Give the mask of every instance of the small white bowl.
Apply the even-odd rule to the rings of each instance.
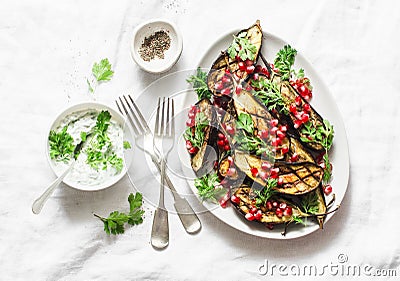
[[[94,111],[108,110],[111,115],[111,120],[115,122],[123,128],[123,139],[129,142],[131,146],[129,150],[124,150],[124,166],[121,172],[108,178],[101,182],[93,184],[89,184],[80,182],[79,178],[70,179],[68,175],[64,178],[63,182],[68,185],[78,190],[93,191],[101,190],[111,186],[118,182],[125,174],[131,164],[134,144],[134,140],[131,131],[131,127],[125,122],[126,120],[124,116],[116,110],[104,104],[96,102],[82,102],[68,107],[60,113],[50,127],[49,131],[57,129],[62,122],[68,115],[79,112],[86,111],[86,112],[96,110]],[[46,137],[46,155],[50,166],[56,175],[60,176],[70,165],[62,162],[57,162],[50,158],[48,136]],[[80,174],[81,170],[76,170],[74,174]],[[69,173],[74,172],[74,169],[78,169],[75,164],[73,170]]]
[[[178,60],[182,52],[183,44],[181,35],[176,25],[170,21],[158,19],[155,19],[148,21],[141,24],[136,27],[133,32],[133,40],[130,47],[131,55],[134,61],[144,70],[151,73],[160,73],[168,71]],[[150,36],[158,31],[164,31],[168,34],[171,39],[171,43],[169,49],[164,52],[164,59],[155,58],[149,61],[146,61],[142,59],[139,53],[139,50],[144,41],[145,38]]]

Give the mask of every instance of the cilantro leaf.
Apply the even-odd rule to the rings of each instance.
[[[290,114],[287,108],[288,101],[282,96],[277,84],[267,79],[261,77],[257,80],[252,80],[252,87],[260,90],[254,92],[254,96],[258,97],[262,101],[269,111],[276,110],[281,113],[286,115]]]
[[[247,33],[245,32],[241,32],[238,36],[234,36],[233,42],[231,44],[228,48],[227,52],[230,58],[235,60],[236,56],[239,56],[241,60],[245,61],[247,59],[254,61],[256,58],[257,48],[255,45],[251,44],[249,39],[246,38]]]
[[[123,141],[123,148],[126,149],[131,149],[131,145],[129,141]]]
[[[214,203],[217,203],[217,201],[222,195],[226,193],[225,189],[220,185],[218,184],[220,183],[219,178],[217,173],[211,173],[200,178],[196,178],[194,182],[195,187],[198,189],[198,193],[201,199],[205,201],[210,201]]]
[[[244,113],[240,113],[236,122],[236,128],[238,129],[242,129],[251,134],[253,133],[254,129],[253,121],[250,114]]]
[[[73,154],[75,148],[74,141],[71,135],[67,132],[68,126],[64,126],[62,130],[58,133],[51,129],[48,139],[50,148],[49,147],[50,159],[54,159],[58,162],[62,161],[66,163],[70,160]]]
[[[274,61],[274,66],[278,69],[280,74],[282,75],[281,78],[283,80],[289,80],[289,79],[291,75],[292,71],[291,67],[293,66],[295,59],[296,54],[297,56],[297,51],[289,45],[285,45],[282,49],[279,50]]]
[[[265,204],[271,196],[275,194],[277,192],[273,189],[277,186],[277,179],[275,179],[269,178],[266,183],[266,184],[262,190],[258,191],[259,190],[254,190],[254,192],[256,195],[257,196],[256,201],[256,206],[260,206],[265,205]]]
[[[207,81],[207,73],[202,71],[200,67],[198,67],[197,70],[196,75],[191,75],[186,81],[192,85],[196,92],[199,100],[205,98],[210,99],[212,95],[208,88]]]
[[[99,63],[95,62],[93,65],[92,70],[92,72],[97,81],[109,81],[112,77],[115,71],[111,70],[111,65],[108,59],[106,58],[104,59],[102,59]]]
[[[130,210],[128,214],[122,212],[116,211],[111,212],[107,218],[94,214],[94,216],[98,218],[103,222],[104,226],[104,230],[108,235],[113,234],[115,235],[124,233],[125,229],[125,224],[127,223],[131,225],[137,225],[143,223],[143,218],[144,210],[141,209],[142,205],[142,194],[137,192],[135,195],[132,192],[128,197],[128,201],[130,206]]]
[[[196,114],[195,119],[195,126],[186,128],[186,130],[184,136],[185,140],[189,140],[192,144],[193,148],[194,147],[200,148],[203,144],[204,140],[204,129],[209,125],[209,121],[207,117],[203,112],[200,112]]]

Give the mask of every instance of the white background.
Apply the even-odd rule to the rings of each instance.
[[[258,268],[266,259],[273,264],[315,264],[321,266],[338,262],[338,254],[347,254],[349,264],[369,264],[377,268],[397,268],[400,263],[398,228],[400,189],[397,176],[400,170],[399,129],[400,92],[398,85],[400,73],[400,1],[251,1],[250,5],[242,1],[108,1],[3,1],[0,8],[0,280],[233,280],[272,279],[258,274]],[[176,215],[170,215],[171,243],[165,251],[155,251],[149,243],[153,208],[146,204],[146,218],[142,225],[128,228],[125,234],[110,238],[103,232],[101,223],[92,216],[93,211],[105,215],[113,209],[125,209],[127,195],[134,190],[126,176],[118,185],[104,191],[92,193],[76,191],[64,185],[58,189],[38,217],[31,213],[31,203],[54,178],[45,157],[45,142],[50,124],[61,109],[75,101],[93,99],[112,104],[115,98],[128,91],[137,94],[161,75],[146,74],[135,65],[130,57],[129,46],[134,27],[146,19],[161,17],[174,21],[181,30],[184,42],[183,53],[178,63],[170,72],[194,68],[207,48],[220,36],[231,30],[249,26],[257,19],[261,20],[263,29],[288,41],[311,62],[331,91],[343,116],[347,132],[350,152],[350,180],[346,196],[338,213],[325,225],[325,229],[299,239],[279,241],[258,238],[236,231],[207,213],[200,216],[203,228],[199,234],[190,236],[185,233]],[[86,78],[90,75],[92,63],[108,57],[115,71],[113,80],[99,87],[94,97],[87,92]]]

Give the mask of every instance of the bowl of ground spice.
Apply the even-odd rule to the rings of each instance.
[[[175,24],[169,21],[157,19],[145,22],[136,27],[134,30],[133,40],[131,44],[131,54],[134,61],[144,70],[151,73],[160,73],[168,71],[178,60],[181,54],[183,45],[182,41],[182,37],[178,29]]]

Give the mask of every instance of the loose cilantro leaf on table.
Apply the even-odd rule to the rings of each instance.
[[[254,61],[256,57],[257,49],[256,45],[251,44],[249,40],[246,37],[246,32],[241,32],[238,36],[234,36],[234,39],[232,43],[229,47],[227,51],[230,58],[235,60],[236,56],[239,56],[241,60],[245,61],[247,59]]]
[[[68,126],[66,126],[58,133],[53,130],[51,130],[48,138],[49,142],[50,150],[50,155],[51,159],[55,159],[58,162],[67,162],[71,159],[73,152],[75,148],[74,141],[71,135],[67,132]]]
[[[202,71],[200,67],[198,67],[197,70],[196,75],[191,75],[186,81],[191,84],[192,84],[192,86],[195,90],[198,96],[199,101],[200,100],[204,98],[206,98],[210,99],[212,95],[208,88],[207,81],[207,73]]]
[[[114,71],[110,68],[112,67],[108,59],[107,58],[103,59],[99,62],[95,62],[92,67],[92,75],[96,78],[91,81],[88,79],[86,80],[89,88],[89,90],[92,94],[94,92],[99,82],[112,80],[111,79],[114,74]]]
[[[138,192],[135,194],[131,193],[128,197],[128,201],[130,206],[130,209],[128,214],[122,212],[116,211],[111,212],[107,218],[94,214],[94,216],[98,218],[103,222],[104,226],[104,231],[108,234],[120,234],[124,233],[125,229],[125,224],[127,223],[131,225],[137,225],[143,223],[143,218],[144,210],[141,209],[142,205],[142,194]]]
[[[220,182],[217,173],[211,173],[200,178],[196,178],[194,182],[195,187],[198,189],[198,193],[201,199],[205,201],[210,201],[214,203],[217,203],[218,199],[224,194],[226,193],[225,189],[221,186],[219,184]]]

